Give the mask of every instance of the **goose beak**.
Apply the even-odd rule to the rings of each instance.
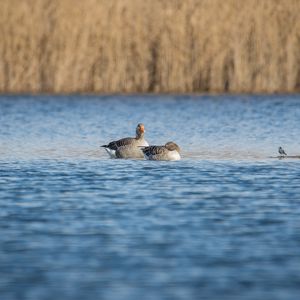
[[[145,130],[144,125],[140,125],[140,132],[145,133]]]

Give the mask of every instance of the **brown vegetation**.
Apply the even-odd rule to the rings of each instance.
[[[300,90],[300,0],[84,0],[0,0],[0,92],[53,92],[57,93],[82,92],[100,93],[145,92],[179,93],[200,92],[294,92]]]

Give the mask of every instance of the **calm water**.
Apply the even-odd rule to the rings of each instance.
[[[113,299],[171,299],[298,299],[300,291],[300,160],[279,160],[275,158],[278,146],[282,146],[291,155],[300,154],[300,96],[145,97],[84,97],[2,97],[0,99],[0,295],[2,300],[21,299]],[[153,162],[138,160],[111,160],[99,146],[115,138],[133,135],[138,122],[145,123],[147,140],[152,144],[160,144],[170,140],[177,142],[183,149],[183,159],[178,162]]]

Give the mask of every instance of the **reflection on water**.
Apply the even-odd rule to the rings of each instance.
[[[106,97],[102,99],[95,97],[53,97],[19,97],[1,98],[0,105],[0,293],[2,299],[142,299],[298,299],[300,288],[300,184],[300,160],[283,160],[271,159],[281,144],[290,155],[300,154],[299,137],[300,103],[297,96],[273,97],[205,97],[200,101],[194,97],[168,97],[164,99],[148,97]],[[134,134],[136,123],[145,122],[148,142],[160,144],[173,139],[184,149],[184,159],[178,162],[155,162],[139,160],[111,160],[98,146],[114,138]]]

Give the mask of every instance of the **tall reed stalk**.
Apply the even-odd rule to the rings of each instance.
[[[81,92],[102,93],[127,93],[150,92],[173,93],[208,92],[294,92],[300,90],[300,0],[84,0],[0,0],[0,93],[38,92],[71,93]]]

